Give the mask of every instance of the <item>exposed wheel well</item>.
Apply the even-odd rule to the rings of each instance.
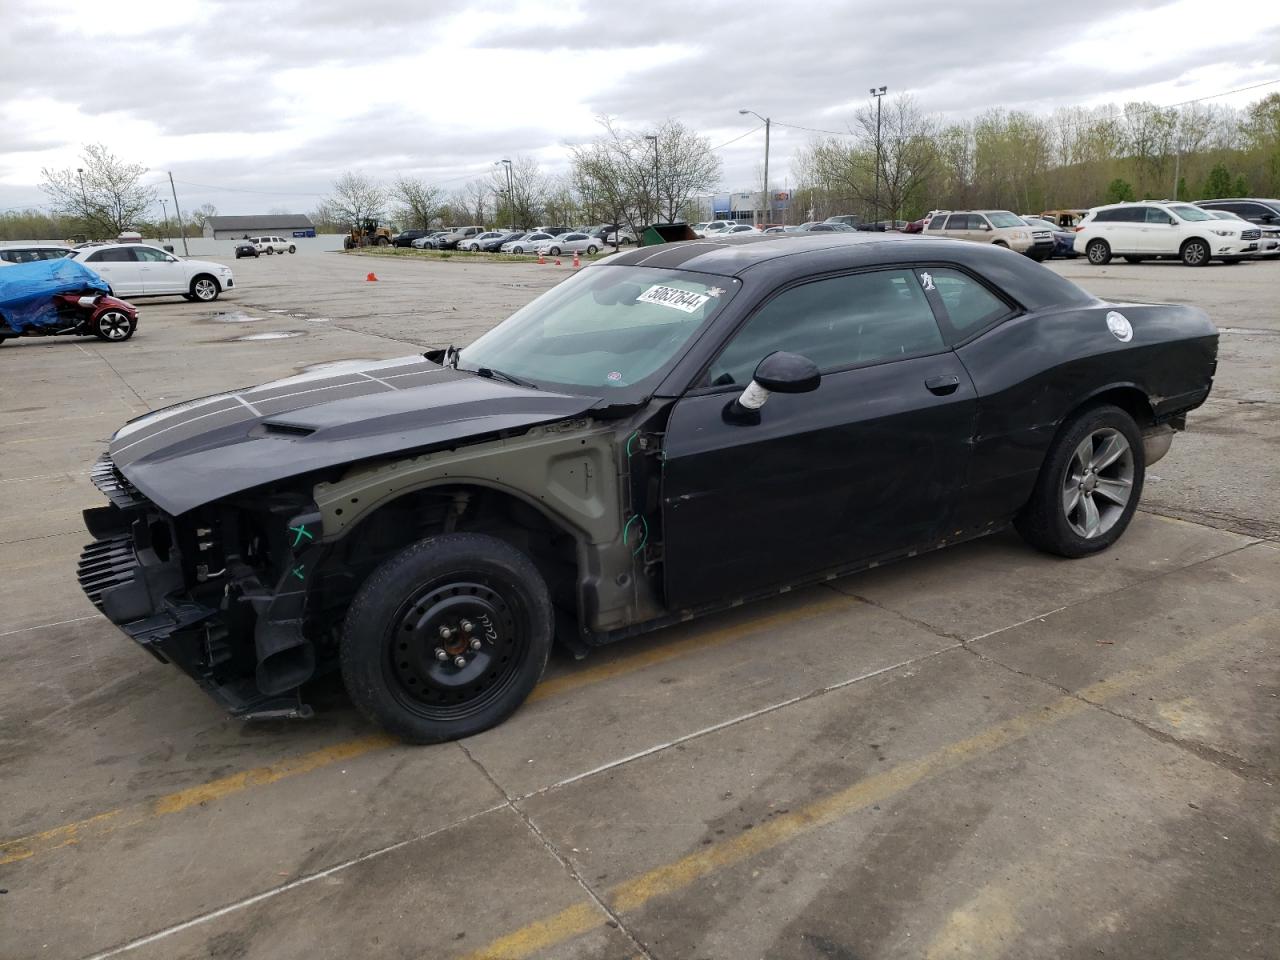
[[[362,583],[381,564],[407,546],[435,534],[459,531],[483,533],[505,540],[528,557],[543,576],[555,606],[577,620],[578,537],[542,512],[514,495],[483,486],[434,486],[408,493],[379,507],[339,541],[324,565],[324,573],[319,579],[324,608],[332,612],[330,619],[339,618]]]

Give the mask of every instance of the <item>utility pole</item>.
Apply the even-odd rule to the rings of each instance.
[[[653,221],[656,225],[661,215],[660,199],[658,137],[655,135],[646,135],[645,139],[653,142],[654,152],[654,172],[655,176],[654,213]]]
[[[763,223],[767,224],[773,222],[772,211],[772,196],[769,189],[769,165],[771,118],[762,116],[754,111],[746,109],[739,109],[740,115],[751,114],[764,123],[765,131],[764,180],[763,185],[762,204],[764,216]]]
[[[86,226],[88,226],[88,211],[87,196],[84,188],[83,175],[83,168],[77,168],[77,171],[82,198],[82,209]]]
[[[189,251],[182,218],[171,171],[168,174],[170,181],[173,198],[175,206],[175,214],[183,243],[184,251],[184,256],[189,256]]]
[[[160,199],[159,201],[162,207],[162,212],[164,224],[164,229],[167,239],[168,237],[168,222],[166,201]]]
[[[507,195],[509,206],[509,214],[512,222],[508,225],[514,227],[515,210],[514,209],[514,197],[512,167],[512,161],[509,159],[503,159],[495,162],[495,165],[499,164],[504,165],[507,182]]]
[[[876,160],[874,205],[873,210],[872,227],[878,220],[880,204],[880,186],[882,158],[881,123],[881,107],[882,99],[887,91],[887,87],[882,85],[878,88],[870,88],[870,93],[876,100],[876,130],[875,153]]]
[[[1174,135],[1175,143],[1175,158],[1174,187],[1172,195],[1174,202],[1179,199],[1180,162],[1181,152],[1181,140],[1180,136],[1181,116],[1179,112],[1175,127]]]

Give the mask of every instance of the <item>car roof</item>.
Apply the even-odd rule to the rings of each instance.
[[[0,244],[0,250],[61,250],[72,251],[74,248],[65,245],[55,244],[20,244]]]
[[[1093,297],[1077,285],[1024,256],[991,245],[941,237],[930,238],[906,234],[858,232],[747,234],[645,247],[616,254],[592,267],[633,266],[683,270],[736,277],[764,268],[775,274],[803,277],[821,273],[871,267],[936,263],[953,264],[985,276],[1028,308],[1035,309],[1057,304],[1093,302]]]

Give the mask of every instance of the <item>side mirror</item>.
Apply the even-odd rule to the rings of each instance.
[[[1176,226],[1178,224],[1178,220],[1175,217],[1171,216],[1168,219],[1168,224]]]
[[[771,393],[798,394],[816,390],[820,384],[821,374],[815,363],[807,358],[797,354],[779,351],[766,356],[758,365],[751,382],[740,396],[731,401],[724,410],[724,418],[730,423],[749,424],[758,423],[760,419],[759,410],[767,401]]]
[[[990,231],[994,228],[988,223],[983,223],[980,228],[985,231]]]

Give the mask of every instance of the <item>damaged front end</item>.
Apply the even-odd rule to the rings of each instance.
[[[92,468],[91,479],[111,504],[84,511],[84,520],[95,541],[84,548],[78,566],[78,581],[92,603],[134,640],[159,660],[179,666],[218,702],[237,716],[309,716],[312,710],[301,701],[299,688],[317,672],[319,629],[308,624],[308,591],[322,556],[320,513],[304,494],[281,493],[255,496],[247,502],[221,501],[173,517],[160,510],[124,477],[107,454]]]

